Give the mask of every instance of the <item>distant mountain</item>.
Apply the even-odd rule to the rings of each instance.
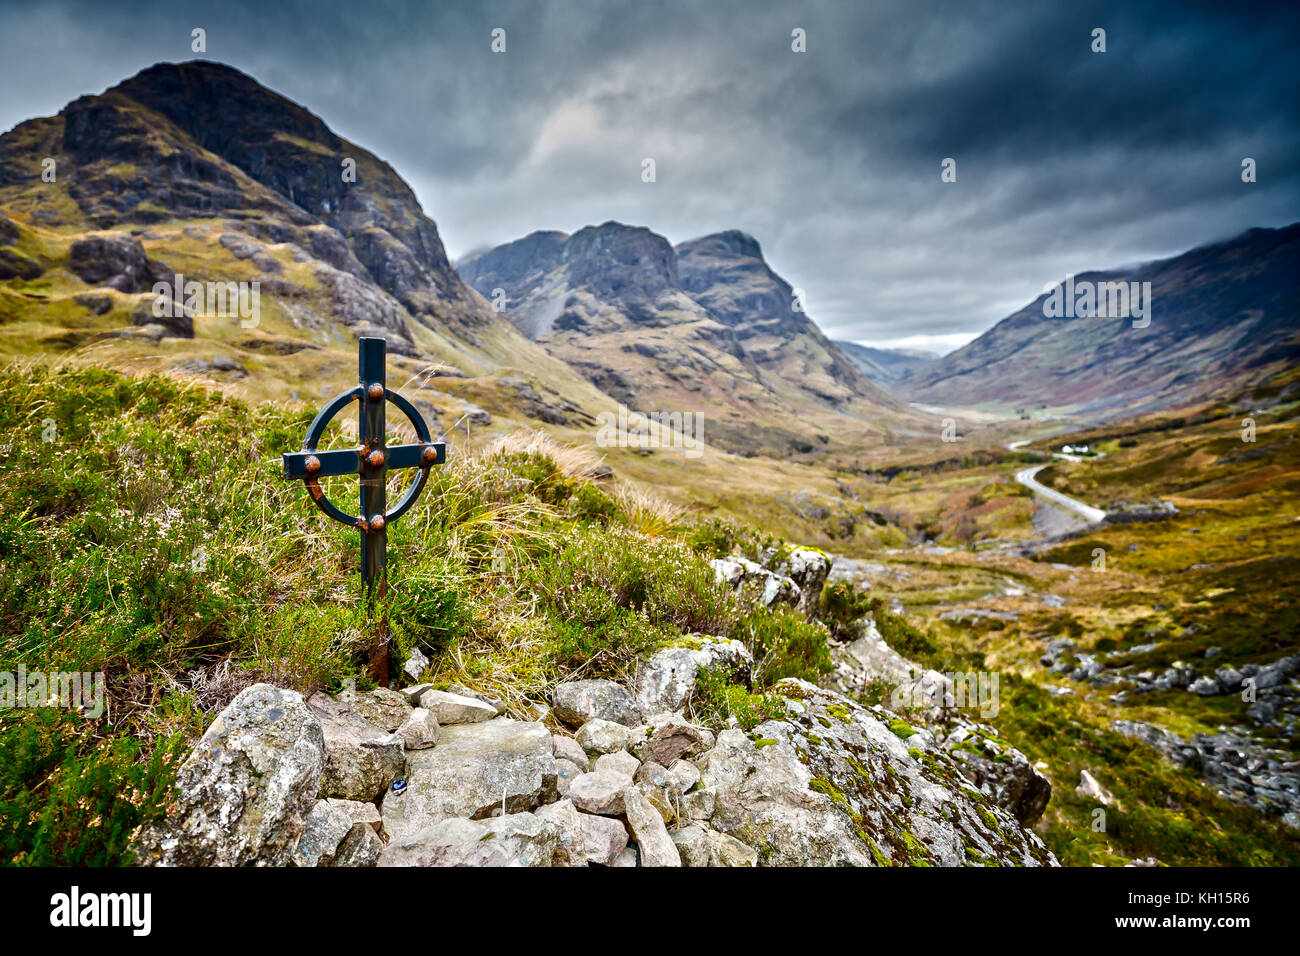
[[[835,344],[872,381],[884,387],[890,386],[906,373],[919,369],[941,357],[936,353],[921,350],[903,349],[883,349],[864,346],[852,341],[835,340]]]
[[[809,418],[855,420],[868,429],[900,412],[899,404],[879,389],[795,305],[792,287],[768,267],[754,238],[733,230],[671,246],[665,238],[645,228],[610,221],[572,234],[540,231],[456,263],[462,277],[484,297],[499,304],[518,329],[578,370],[604,391],[639,411],[696,411],[710,416],[714,441],[737,450],[784,452],[811,448]]]
[[[411,189],[391,167],[368,151],[335,135],[319,118],[231,67],[201,61],[155,65],[100,95],[80,97],[55,116],[27,121],[0,137],[0,352],[23,355],[93,346],[98,361],[134,367],[156,364],[239,381],[245,391],[264,396],[288,392],[314,396],[353,376],[356,335],[386,337],[390,353],[419,365],[442,361],[472,376],[523,367],[570,405],[597,395],[487,307],[451,267],[434,222],[424,214]],[[152,291],[158,282],[172,284],[178,275],[186,281],[259,283],[261,309],[257,319],[189,311],[177,302],[174,316],[157,317]]]
[[[1181,255],[1123,271],[1085,273],[1073,277],[1074,302],[1086,304],[1082,290],[1111,282],[1150,283],[1151,308],[1147,327],[1133,327],[1146,320],[1122,316],[1063,318],[1045,318],[1065,296],[1044,294],[970,343],[931,364],[911,371],[895,384],[894,393],[916,402],[945,407],[987,405],[1009,410],[1046,407],[1103,419],[1197,401],[1223,398],[1300,361],[1300,227],[1299,223],[1278,229],[1253,229],[1231,240],[1197,248]]]

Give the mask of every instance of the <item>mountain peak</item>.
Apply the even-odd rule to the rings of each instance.
[[[751,235],[742,231],[733,229],[707,235],[681,243],[676,247],[679,253],[697,251],[716,255],[720,254],[764,260],[760,242]]]

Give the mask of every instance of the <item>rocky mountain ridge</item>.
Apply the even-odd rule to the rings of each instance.
[[[1294,277],[1300,270],[1300,223],[1277,229],[1253,229],[1228,241],[1214,243],[1132,269],[1081,273],[1072,277],[1072,288],[1096,290],[1109,282],[1149,289],[1149,316],[1105,315],[1046,318],[1046,292],[965,346],[924,367],[910,371],[895,383],[894,391],[906,400],[946,407],[993,405],[1005,410],[1050,408],[1101,419],[1142,413],[1176,405],[1225,397],[1294,364],[1300,353],[1300,292]]]
[[[321,119],[231,67],[207,61],[155,65],[99,95],[81,97],[53,116],[23,122],[0,138],[0,350],[12,354],[50,353],[75,357],[92,348],[100,361],[128,368],[167,366],[261,397],[317,397],[347,386],[354,366],[357,335],[385,337],[398,371],[426,385],[426,371],[449,366],[454,371],[421,397],[426,414],[461,419],[483,400],[503,392],[495,378],[530,377],[529,387],[551,408],[601,408],[611,402],[519,334],[464,283],[449,262],[437,229],[400,176],[376,155],[336,135]],[[496,407],[525,420],[532,416],[530,403],[508,400]],[[195,306],[184,283],[217,290]],[[158,282],[177,290],[161,310],[153,293]]]
[[[673,245],[651,230],[610,221],[568,234],[552,231],[538,232],[462,260],[456,265],[469,284],[503,310],[519,330],[580,371],[605,392],[637,410],[690,409],[709,416],[714,440],[739,451],[765,440],[798,450],[810,450],[805,422],[811,415],[828,422],[845,415],[869,428],[879,421],[897,422],[906,411],[862,374],[805,314],[790,285],[767,266],[757,240],[736,230]]]

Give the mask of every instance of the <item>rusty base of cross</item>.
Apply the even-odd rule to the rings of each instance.
[[[427,483],[430,467],[446,462],[446,444],[432,441],[427,424],[413,404],[386,386],[386,343],[383,338],[359,338],[359,384],[335,397],[319,411],[309,427],[302,451],[282,454],[284,478],[303,480],[314,503],[332,519],[359,529],[362,536],[361,576],[363,597],[369,604],[383,597],[386,590],[386,529],[415,503]],[[329,422],[354,401],[358,403],[358,446],[352,449],[322,450],[316,449]],[[360,476],[360,514],[349,515],[330,502],[319,482],[324,477],[354,475]],[[415,444],[386,445],[386,402],[391,402],[409,419],[420,440]],[[415,478],[395,507],[387,509],[386,477],[390,469],[418,468]],[[387,624],[381,618],[379,638],[371,651],[372,674],[380,686],[387,686]]]

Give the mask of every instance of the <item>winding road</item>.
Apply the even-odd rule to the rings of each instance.
[[[1078,515],[1091,523],[1103,522],[1107,515],[1105,511],[1091,506],[1043,485],[1036,480],[1036,475],[1051,463],[1044,463],[1023,469],[1016,474],[1016,480],[1039,496]],[[1028,444],[1028,440],[1009,443],[1006,448],[1016,451]],[[1080,461],[1078,457],[1054,452],[1053,457],[1071,461]]]

